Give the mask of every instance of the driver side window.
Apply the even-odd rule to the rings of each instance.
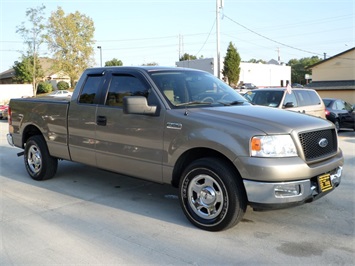
[[[141,81],[137,78],[133,76],[129,75],[113,75],[110,83],[108,93],[106,99],[105,105],[110,106],[123,107],[123,98],[126,96],[141,96],[148,97],[148,90]]]
[[[293,107],[297,107],[298,105],[296,97],[294,92],[290,93],[292,94],[286,93],[283,105],[285,107],[287,103],[292,103],[293,105]]]

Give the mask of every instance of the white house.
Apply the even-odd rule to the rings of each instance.
[[[240,78],[237,84],[241,82],[248,83],[252,83],[259,87],[282,87],[286,86],[287,82],[291,82],[291,67],[284,64],[270,64],[254,63],[250,63],[240,62]],[[214,58],[204,58],[206,59],[189,60],[176,62],[176,67],[181,67],[197,69],[205,71],[217,76],[217,60]],[[222,71],[223,68],[223,61],[221,59],[220,67]]]

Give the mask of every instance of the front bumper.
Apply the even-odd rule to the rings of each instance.
[[[8,133],[7,135],[7,139],[8,143],[10,146],[14,146],[13,137],[12,139],[12,134]]]
[[[279,209],[298,205],[315,200],[325,195],[335,189],[341,183],[342,167],[340,166],[330,172],[329,173],[329,179],[331,183],[331,188],[322,192],[319,184],[318,177],[296,181],[280,182],[264,182],[247,180],[243,180],[250,206],[256,210]]]

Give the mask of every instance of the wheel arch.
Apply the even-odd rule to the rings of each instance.
[[[230,166],[236,173],[236,177],[240,177],[241,176],[238,170],[232,162],[223,154],[215,150],[208,148],[194,148],[184,152],[177,160],[173,170],[172,177],[172,186],[174,187],[178,187],[179,183],[182,173],[184,170],[191,162],[201,158],[211,157],[218,158],[222,160]]]
[[[26,143],[29,138],[36,135],[40,135],[43,136],[43,135],[39,128],[34,125],[29,125],[25,127],[22,134],[22,147],[23,149]]]

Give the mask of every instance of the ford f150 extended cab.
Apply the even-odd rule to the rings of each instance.
[[[185,215],[192,224],[205,230],[216,231],[232,227],[242,219],[248,205],[255,210],[282,208],[313,201],[332,191],[340,184],[343,161],[342,152],[338,146],[337,132],[332,123],[320,118],[293,112],[252,105],[224,82],[205,72],[191,69],[155,67],[106,67],[86,69],[78,82],[71,98],[65,99],[34,98],[28,99],[11,99],[9,106],[9,133],[7,137],[9,143],[24,150],[18,154],[24,156],[24,162],[28,173],[34,180],[44,180],[55,176],[59,159],[77,162],[119,173],[160,183],[168,183],[178,188],[179,201]]]

